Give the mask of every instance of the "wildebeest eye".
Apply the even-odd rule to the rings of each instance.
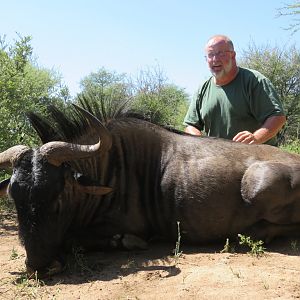
[[[88,176],[78,173],[74,174],[74,177],[79,184],[85,186],[93,185],[97,185],[98,183],[97,181],[93,180]]]

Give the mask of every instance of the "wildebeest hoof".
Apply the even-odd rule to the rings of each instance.
[[[27,268],[26,271],[29,278],[37,278],[41,279],[50,277],[51,276],[59,273],[63,271],[64,269],[64,267],[62,263],[56,260],[54,260],[50,265],[42,270],[35,270],[30,267],[27,264]]]
[[[144,250],[148,248],[148,246],[147,242],[140,238],[134,235],[130,234],[124,234],[123,238],[122,239],[122,244],[125,249],[131,250],[136,249],[140,249]]]

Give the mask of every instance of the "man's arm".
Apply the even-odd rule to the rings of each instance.
[[[187,133],[191,134],[192,135],[200,136],[202,135],[201,131],[194,127],[190,125],[188,125],[185,129],[184,131]]]
[[[276,135],[286,122],[286,117],[284,116],[272,116],[268,118],[267,118],[262,127],[257,130],[253,133],[246,131],[239,132],[235,137],[234,135],[233,141],[249,144],[261,144],[267,141]]]

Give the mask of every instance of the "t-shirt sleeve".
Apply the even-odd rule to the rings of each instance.
[[[199,119],[200,117],[197,111],[198,99],[202,86],[201,86],[193,96],[188,109],[186,116],[185,116],[183,124],[186,125],[190,125],[195,127],[200,130],[204,129],[203,128],[203,121]]]
[[[259,122],[259,123],[263,124],[268,117],[274,116],[285,115],[283,107],[278,95],[272,83],[268,78],[263,77],[255,80],[253,91],[250,101],[251,110],[254,116]]]

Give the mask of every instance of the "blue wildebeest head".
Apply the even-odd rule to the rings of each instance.
[[[49,142],[36,149],[21,145],[15,146],[8,149],[0,154],[0,168],[12,168],[13,172],[10,180],[5,180],[1,187],[6,188],[9,196],[14,201],[17,212],[19,227],[19,236],[26,250],[26,264],[28,273],[33,274],[36,270],[40,277],[59,272],[63,267],[63,258],[59,257],[66,228],[71,221],[71,212],[69,206],[64,206],[64,201],[75,201],[76,195],[82,191],[101,195],[111,192],[110,188],[102,186],[94,186],[80,185],[74,176],[67,162],[95,156],[107,151],[111,146],[111,138],[109,133],[95,117],[80,108],[75,108],[87,119],[91,127],[99,133],[99,142],[93,145],[84,145],[59,141]]]

